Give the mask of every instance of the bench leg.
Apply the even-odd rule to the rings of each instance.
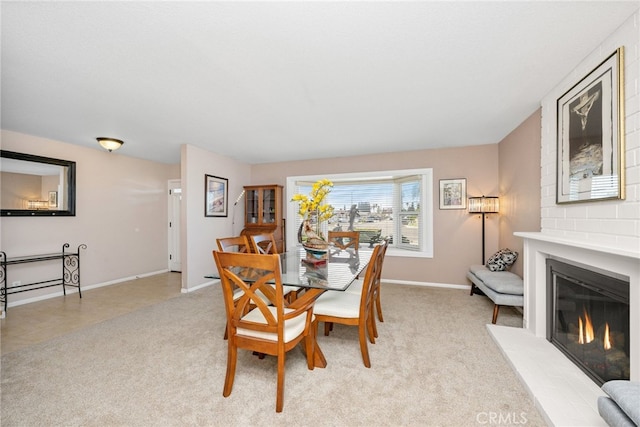
[[[499,305],[497,304],[495,304],[494,307],[492,320],[492,324],[496,324],[497,319],[499,310]]]
[[[473,296],[475,287],[475,285],[473,282],[471,283],[470,296]]]

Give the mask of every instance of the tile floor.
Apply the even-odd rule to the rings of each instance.
[[[88,290],[82,289],[82,299],[75,292],[62,296],[8,308],[5,319],[1,319],[1,331],[0,348],[3,355],[84,327],[104,321],[162,301],[181,295],[181,273],[170,272],[141,278],[116,284]]]

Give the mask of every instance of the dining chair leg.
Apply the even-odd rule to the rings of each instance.
[[[329,336],[330,331],[333,330],[333,322],[324,322],[324,334],[325,336]]]
[[[308,369],[310,370],[314,369],[315,348],[317,335],[317,322],[318,321],[314,320],[310,328],[308,335],[304,339],[304,347],[307,360]]]
[[[380,297],[380,293],[378,292],[375,303],[377,310],[377,315],[380,322],[384,322],[381,305]]]
[[[237,358],[237,350],[234,345],[229,345],[228,349],[227,364],[227,368],[224,387],[223,390],[223,396],[228,397],[231,393],[234,381],[235,373]]]
[[[371,366],[369,356],[367,343],[366,332],[367,327],[366,322],[361,322],[359,326],[358,325],[359,331],[359,339],[362,356],[365,367],[370,368]]]
[[[377,338],[377,331],[375,323],[375,319],[371,314],[366,320],[367,327],[367,331],[369,336],[369,341],[373,344],[375,344],[375,338]]]
[[[284,353],[278,355],[277,369],[278,373],[277,384],[276,410],[276,412],[282,412],[283,407],[284,391],[284,387],[285,363],[286,353],[282,352]]]
[[[376,324],[375,313],[375,309],[372,304],[370,311],[370,313],[369,317],[371,322],[371,326],[373,337],[377,338],[378,336],[377,328]]]

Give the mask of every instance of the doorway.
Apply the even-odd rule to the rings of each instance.
[[[168,192],[169,190],[168,204],[168,270],[174,272],[181,272],[180,240],[181,200],[182,193],[180,180],[168,180]]]

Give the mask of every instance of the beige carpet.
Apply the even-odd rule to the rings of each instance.
[[[378,324],[379,336],[377,343],[370,346],[371,369],[363,367],[357,340],[357,328],[336,325],[331,337],[320,336],[318,341],[329,363],[325,369],[307,370],[304,357],[298,348],[290,352],[286,365],[284,412],[275,414],[276,367],[274,358],[259,359],[245,351],[240,351],[234,388],[230,397],[222,398],[222,390],[226,366],[226,342],[222,338],[225,323],[220,288],[216,286],[205,288],[3,356],[1,370],[1,426],[275,426],[294,425],[317,426],[461,426],[484,425],[545,425],[531,399],[487,333],[485,324],[490,321],[492,304],[485,296],[469,296],[467,291],[383,284],[382,296],[385,322]],[[507,308],[499,315],[498,324],[519,327],[523,318],[517,311]]]

